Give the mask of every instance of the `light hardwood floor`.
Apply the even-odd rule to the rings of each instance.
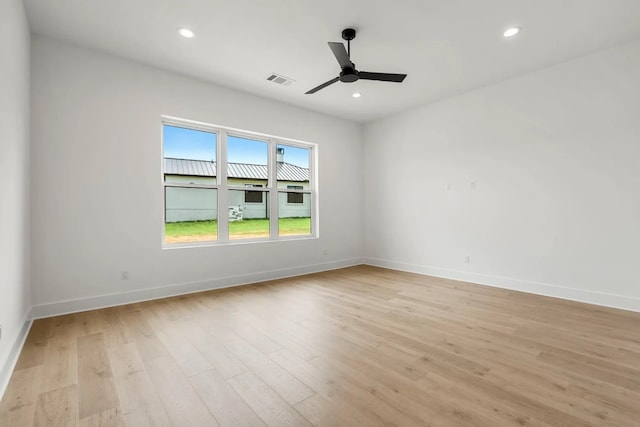
[[[545,426],[640,426],[640,314],[487,287],[363,266],[318,274],[38,320],[33,325],[0,408],[0,426],[8,426],[296,426]]]

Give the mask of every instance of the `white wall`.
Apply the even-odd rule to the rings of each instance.
[[[0,397],[9,375],[17,342],[26,331],[25,323],[30,305],[29,260],[29,130],[29,75],[30,71],[29,42],[30,37],[23,6],[21,0],[2,0],[0,4],[0,50],[1,54],[0,77],[0,169],[2,176],[0,183],[0,324],[2,328],[2,336],[0,340]]]
[[[575,299],[640,310],[640,276],[637,269],[640,252],[640,41],[591,55],[369,124],[364,129],[365,227],[365,254],[369,263]],[[472,180],[476,182],[476,190],[470,189]]]
[[[361,126],[355,124],[202,82],[125,60],[40,37],[34,35],[32,45],[32,140],[33,146],[32,161],[33,303],[36,316],[176,292],[181,292],[357,263],[361,254],[362,159],[361,144]],[[180,249],[162,250],[163,204],[161,136],[161,114],[163,114],[307,141],[319,144],[320,239]],[[123,269],[129,271],[129,280],[120,280]],[[124,297],[103,295],[132,292]],[[350,192],[344,189],[344,182],[350,182]],[[357,214],[344,216],[345,211]],[[55,303],[75,299],[80,301]]]

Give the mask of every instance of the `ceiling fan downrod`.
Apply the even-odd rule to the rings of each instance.
[[[347,52],[350,59],[350,41],[356,38],[356,30],[352,28],[347,28],[342,31],[342,38],[347,41]]]

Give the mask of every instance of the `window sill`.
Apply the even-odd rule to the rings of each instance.
[[[167,250],[191,248],[216,247],[233,246],[237,245],[256,244],[273,243],[297,241],[308,240],[316,240],[320,237],[309,235],[302,235],[298,236],[282,237],[275,239],[266,238],[262,239],[243,239],[223,241],[212,241],[198,242],[182,243],[168,244],[162,243],[162,250]]]

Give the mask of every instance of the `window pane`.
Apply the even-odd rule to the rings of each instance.
[[[268,182],[268,143],[230,135],[227,138],[227,156],[228,160],[227,171],[228,176],[227,181],[229,185],[234,186],[257,185],[266,187]]]
[[[216,152],[217,134],[215,133],[167,125],[163,125],[163,134],[164,176],[165,182],[172,183],[216,184]]]
[[[260,191],[229,190],[229,240],[264,238],[269,238],[270,234],[269,213],[268,192]],[[247,193],[259,193],[260,202],[245,202]],[[257,200],[258,196],[252,196]]]
[[[291,146],[281,144],[277,144],[276,150],[277,164],[277,189],[284,189],[291,188],[291,186],[300,187],[305,190],[309,190],[309,177],[310,149]]]
[[[311,197],[310,193],[278,192],[279,203],[278,207],[279,217],[279,236],[306,235],[311,235]],[[289,203],[290,197],[301,201],[301,203]]]
[[[165,187],[165,243],[185,243],[217,240],[217,189],[212,189],[177,187]]]

